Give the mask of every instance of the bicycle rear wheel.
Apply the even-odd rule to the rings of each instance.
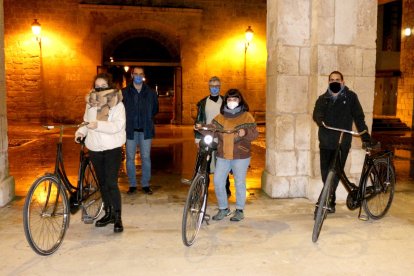
[[[363,202],[363,208],[370,218],[375,219],[379,219],[383,217],[388,211],[391,205],[393,199],[395,188],[395,173],[394,169],[392,165],[388,166],[388,161],[384,159],[374,160],[374,165],[370,169],[368,175],[366,179],[365,196]]]
[[[55,252],[63,242],[64,236],[69,225],[69,204],[65,191],[54,176],[47,175],[37,179],[31,187],[25,200],[23,211],[23,225],[26,238],[30,246],[37,254],[46,256]]]
[[[186,202],[184,209],[182,223],[182,237],[183,243],[187,246],[191,246],[194,242],[203,221],[206,209],[208,192],[207,190],[206,179],[204,175],[197,174],[195,178],[194,178],[190,187]]]
[[[312,237],[312,241],[315,242],[317,241],[323,224],[325,218],[326,218],[328,206],[329,206],[329,201],[330,193],[333,182],[335,175],[335,171],[331,170],[329,172],[322,191],[319,203],[318,204],[313,231]]]
[[[86,159],[85,164],[81,167],[84,168],[82,180],[82,203],[84,214],[90,221],[94,220],[98,217],[101,212],[103,208],[103,204],[100,189],[100,187],[98,183],[97,176],[91,161]]]

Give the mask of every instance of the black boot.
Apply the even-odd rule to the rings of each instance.
[[[123,228],[121,216],[121,211],[115,211],[115,213],[114,232],[117,233],[123,232]]]
[[[114,223],[114,215],[112,211],[112,207],[110,206],[108,207],[104,207],[105,214],[100,220],[96,221],[95,226],[98,227],[103,227],[111,223]]]

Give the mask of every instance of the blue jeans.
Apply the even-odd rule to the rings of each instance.
[[[129,181],[130,187],[137,187],[136,174],[136,169],[135,158],[138,145],[139,146],[142,168],[142,172],[141,183],[142,187],[149,187],[149,183],[151,178],[151,163],[150,154],[152,139],[144,139],[144,132],[134,132],[134,140],[127,139],[126,144],[126,163],[127,173]]]
[[[216,167],[214,175],[214,179],[215,191],[218,202],[219,209],[224,209],[228,208],[228,200],[225,186],[226,184],[226,179],[231,169],[233,171],[236,193],[236,209],[243,210],[245,205],[246,199],[246,176],[248,167],[250,163],[251,158],[230,160],[221,158],[217,158]]]

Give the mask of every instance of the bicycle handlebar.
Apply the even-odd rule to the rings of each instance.
[[[337,131],[342,132],[348,133],[352,135],[359,136],[364,135],[362,134],[367,133],[367,130],[365,130],[361,132],[357,132],[343,129],[331,127],[326,125],[323,121],[322,124],[325,128]]]
[[[54,125],[43,125],[42,127],[46,128],[47,130],[51,130],[57,128],[61,129],[61,130],[69,128],[78,128],[84,126],[85,126],[90,123],[88,122],[82,122],[82,123],[75,125],[77,124],[70,124],[64,125],[64,124],[56,126]]]
[[[230,130],[220,129],[210,127],[202,126],[194,126],[194,129],[198,131],[199,130],[203,130],[215,132],[225,133],[229,134],[238,132],[238,130],[234,129]]]

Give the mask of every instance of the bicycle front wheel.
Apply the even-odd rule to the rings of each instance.
[[[207,201],[207,196],[208,192],[207,190],[206,179],[204,175],[197,174],[195,178],[194,178],[190,187],[186,202],[184,209],[182,223],[182,237],[183,243],[187,246],[191,246],[194,242],[203,221],[206,209]]]
[[[85,214],[90,220],[94,220],[98,217],[101,212],[103,208],[103,204],[100,189],[95,171],[91,161],[86,158],[84,166],[82,166],[84,169],[82,176],[82,203]]]
[[[374,165],[370,169],[368,173],[368,177],[366,178],[365,195],[363,202],[363,207],[368,216],[373,219],[379,219],[383,217],[388,211],[391,205],[393,199],[395,188],[395,172],[393,166],[388,164],[387,160],[380,159],[374,161]]]
[[[329,206],[329,200],[331,188],[332,187],[335,175],[335,171],[331,170],[329,172],[322,191],[321,195],[320,200],[318,203],[313,231],[312,237],[312,241],[315,242],[317,241],[323,224],[325,218],[326,218],[328,206]]]
[[[67,197],[65,191],[54,176],[50,176],[46,175],[36,180],[31,187],[25,200],[23,211],[23,225],[26,238],[30,246],[37,254],[46,256],[55,252],[63,242],[64,236],[69,225],[69,206]]]

